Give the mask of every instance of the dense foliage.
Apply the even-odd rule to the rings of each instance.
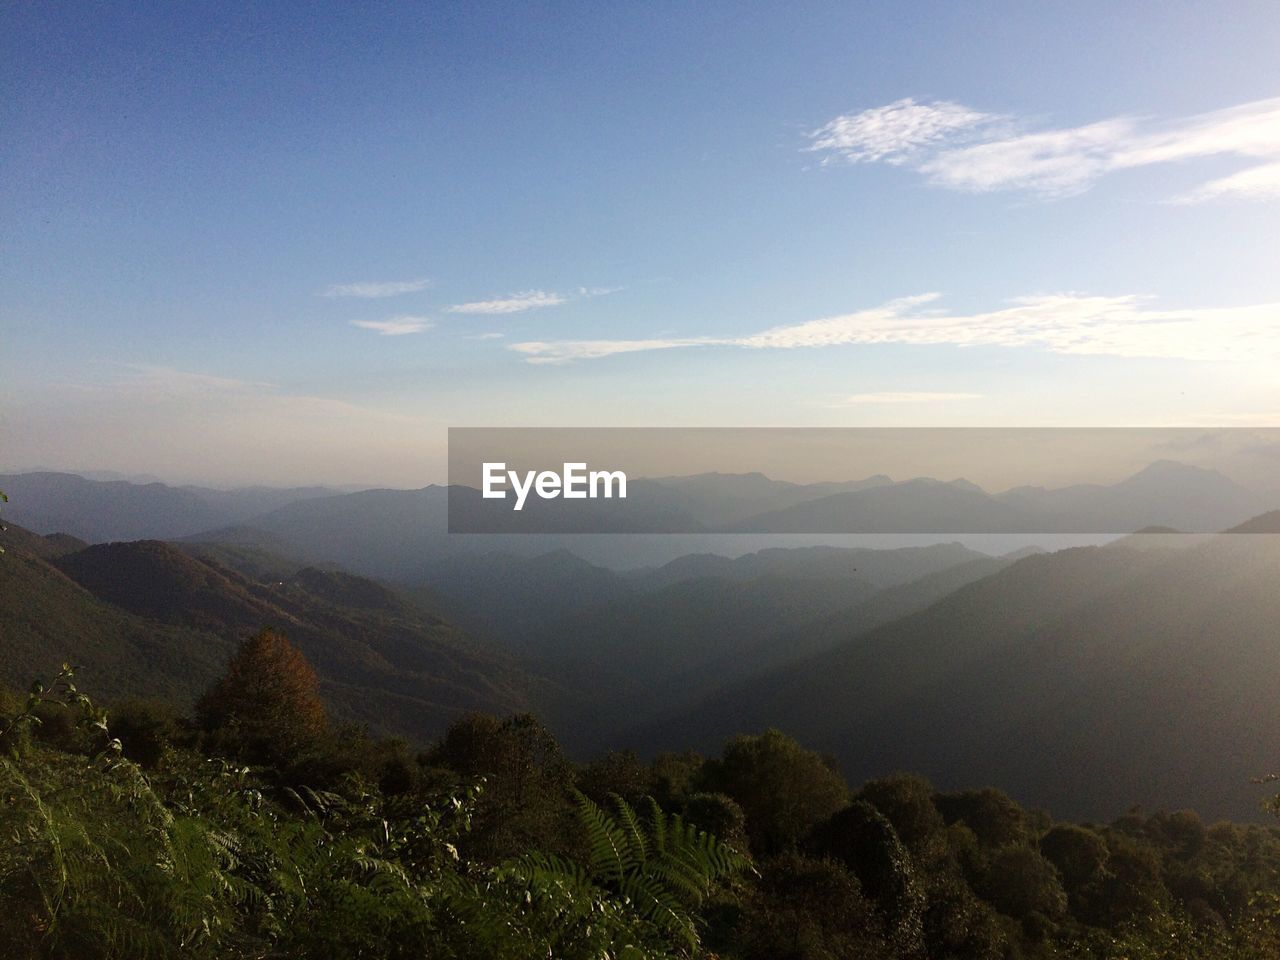
[[[283,636],[266,632],[250,638],[203,702],[199,724],[154,701],[132,700],[103,711],[77,690],[69,667],[51,686],[0,702],[0,941],[14,958],[263,957],[608,957],[869,958],[1255,958],[1280,956],[1280,829],[1222,823],[1206,826],[1192,813],[1129,814],[1106,826],[1055,823],[992,789],[940,795],[920,778],[900,775],[849,790],[829,762],[776,731],[733,739],[718,758],[667,754],[649,762],[618,752],[576,768],[534,717],[462,717],[433,749],[414,757],[402,742],[372,740],[357,730],[332,728],[319,713],[311,670]]]

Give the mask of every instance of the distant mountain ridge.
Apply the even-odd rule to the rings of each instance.
[[[41,472],[0,475],[0,488],[11,498],[4,516],[29,529],[41,533],[65,533],[90,542],[149,539],[174,539],[258,516],[284,504],[334,494],[323,486],[286,489],[254,487],[231,490],[170,486],[159,482],[137,483],[121,480],[96,480],[69,473]]]
[[[842,534],[917,533],[939,536],[984,533],[1127,533],[1154,526],[1193,532],[1221,531],[1277,507],[1271,496],[1246,489],[1217,472],[1170,461],[1159,461],[1113,485],[1081,484],[1055,489],[1020,487],[993,495],[965,480],[942,481],[920,478],[895,482],[882,475],[845,483],[794,484],[755,474],[717,474],[632,480],[627,501],[533,501],[519,514],[502,505],[511,525],[507,532],[488,535],[449,535],[450,490],[455,511],[493,510],[500,501],[481,501],[477,491],[433,485],[416,490],[369,489],[347,494],[324,489],[218,491],[116,481],[96,482],[64,474],[0,475],[0,487],[12,497],[8,517],[40,533],[63,532],[91,541],[187,538],[250,545],[315,561],[333,561],[362,573],[416,580],[436,560],[465,553],[508,552],[525,555],[584,543],[580,535],[598,530],[638,533],[838,535]],[[561,536],[531,548],[527,532]],[[613,555],[625,554],[625,542],[612,547]]]

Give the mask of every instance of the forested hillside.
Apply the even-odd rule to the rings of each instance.
[[[535,707],[548,688],[498,651],[485,648],[436,614],[375,582],[340,572],[304,567],[287,574],[277,558],[272,579],[251,579],[208,558],[200,559],[158,540],[88,546],[63,539],[41,538],[12,525],[0,537],[7,547],[0,573],[5,602],[0,607],[0,627],[6,643],[2,680],[16,685],[66,659],[96,671],[104,695],[165,694],[186,705],[218,672],[240,637],[265,625],[286,629],[319,670],[327,700],[338,714],[380,730],[423,739],[439,732],[451,719],[468,710],[505,711]]]
[[[626,740],[653,749],[689,744],[707,746],[737,731],[777,726],[832,754],[855,780],[897,768],[917,770],[948,786],[994,781],[1024,800],[1065,815],[1097,817],[1134,803],[1195,807],[1213,816],[1249,817],[1256,810],[1249,778],[1275,764],[1274,744],[1280,741],[1279,683],[1280,545],[1273,536],[1227,535],[1203,541],[1152,535],[1142,544],[1076,549],[1027,558],[913,613],[807,660],[745,681]]]

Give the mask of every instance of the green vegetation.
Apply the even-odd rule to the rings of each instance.
[[[1056,823],[993,789],[946,794],[906,774],[873,781],[852,792],[827,760],[776,731],[733,738],[716,759],[673,753],[648,760],[612,752],[581,768],[565,760],[552,736],[532,716],[461,718],[432,749],[414,757],[400,741],[381,741],[327,720],[310,666],[282,635],[264,630],[245,642],[190,721],[152,701],[132,699],[103,711],[78,690],[70,667],[52,684],[0,701],[0,942],[12,958],[529,958],[738,958],[742,960],[1084,958],[1115,960],[1240,960],[1280,956],[1280,828],[1203,823],[1192,813],[1129,814],[1108,825]]]

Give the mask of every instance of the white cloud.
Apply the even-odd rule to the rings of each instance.
[[[527,362],[535,364],[558,364],[576,360],[597,359],[623,353],[640,352],[674,348],[726,344],[734,342],[707,338],[683,339],[599,340],[553,341],[538,341],[514,343],[508,348],[525,355]]]
[[[506,334],[499,332],[483,332],[464,336],[464,339],[485,341],[504,338]]]
[[[383,298],[421,291],[431,286],[432,281],[426,278],[407,281],[379,282],[359,282],[331,285],[323,291],[322,295],[331,298],[351,297],[369,299]]]
[[[555,306],[568,302],[568,297],[557,293],[538,290],[531,290],[514,294],[503,298],[458,304],[446,308],[448,312],[458,314],[483,314],[487,315],[516,313],[542,307]]]
[[[704,338],[526,342],[509,345],[532,363],[562,363],[640,351],[711,346],[728,346],[751,349],[788,349],[859,344],[882,344],[1019,347],[1036,348],[1059,354],[1255,363],[1272,357],[1280,362],[1280,302],[1240,307],[1168,309],[1153,306],[1152,298],[1134,295],[1097,296],[1069,293],[1017,298],[998,310],[956,315],[935,307],[939,294],[931,293],[895,300],[875,308],[794,324],[776,326],[755,334],[731,338]]]
[[[1228,176],[1211,181],[1190,192],[1174,199],[1179,203],[1196,203],[1220,198],[1280,200],[1280,161],[1250,168]]]
[[[401,315],[383,320],[352,320],[351,325],[364,329],[372,330],[384,336],[398,336],[418,333],[433,327],[432,321],[425,317]]]
[[[1062,196],[1085,191],[1108,172],[1217,156],[1268,161],[1209,183],[1177,199],[1194,202],[1220,197],[1266,200],[1280,197],[1280,97],[1163,122],[1127,117],[1110,118],[1075,127],[1029,132],[1011,132],[1003,117],[982,113],[951,102],[919,103],[908,100],[837,118],[810,135],[808,150],[825,153],[824,162],[881,162],[910,166],[938,186],[973,192],[1024,190],[1047,196]]]
[[[882,161],[893,164],[904,163],[921,149],[990,124],[1003,118],[975,111],[952,102],[919,103],[910,97],[884,106],[863,111],[857,114],[839,116],[811,134],[812,143],[807,149],[814,152],[827,152],[822,162],[829,163],[838,158],[848,162]]]
[[[607,295],[620,291],[623,287],[579,287],[573,295],[568,295],[540,290],[529,290],[494,299],[457,304],[446,308],[447,312],[458,314],[474,314],[493,315],[517,313],[537,308],[561,305],[575,299],[583,299]]]
[[[947,403],[981,399],[982,394],[957,392],[935,392],[908,391],[904,392],[877,392],[852,394],[837,398],[832,406],[861,405],[936,403]]]

